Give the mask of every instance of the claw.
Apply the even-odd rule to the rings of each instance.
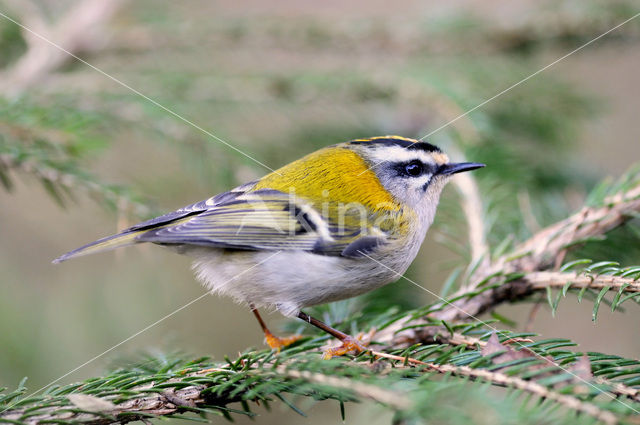
[[[295,335],[287,337],[277,337],[269,332],[265,334],[265,341],[271,349],[275,349],[279,352],[283,348],[294,343],[303,337],[302,335]]]
[[[341,345],[337,347],[329,348],[324,351],[322,358],[326,360],[330,359],[335,356],[341,356],[349,353],[354,352],[358,354],[362,352],[367,351],[366,344],[362,343],[363,334],[359,334],[357,338],[355,338],[348,336],[343,340]]]

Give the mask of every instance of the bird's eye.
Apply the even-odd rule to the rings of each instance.
[[[410,163],[406,165],[405,166],[404,170],[407,175],[414,177],[420,176],[423,172],[423,167],[422,163],[416,161]]]

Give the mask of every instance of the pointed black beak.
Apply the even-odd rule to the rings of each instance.
[[[441,166],[439,173],[445,175],[450,175],[462,172],[469,171],[485,167],[485,164],[479,163],[467,162],[462,163],[451,163]]]

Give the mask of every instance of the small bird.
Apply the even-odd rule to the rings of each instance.
[[[58,263],[74,257],[145,242],[166,246],[193,258],[193,268],[199,280],[212,292],[230,296],[236,301],[247,305],[255,315],[271,348],[279,349],[297,340],[299,336],[280,338],[271,333],[258,312],[259,307],[275,309],[287,317],[297,317],[327,332],[341,341],[342,345],[325,351],[325,357],[366,350],[359,340],[337,330],[303,312],[303,308],[357,296],[397,280],[413,261],[433,220],[442,190],[452,174],[482,168],[484,164],[470,162],[450,163],[446,154],[432,144],[398,136],[386,136],[355,140],[327,147],[309,154],[263,177],[202,201],[135,225],[117,234],[100,239],[61,256],[53,262]]]

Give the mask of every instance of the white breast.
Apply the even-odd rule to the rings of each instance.
[[[375,254],[375,260],[364,257],[353,259],[341,257],[320,255],[302,251],[229,251],[213,248],[190,248],[187,253],[196,257],[193,267],[199,280],[212,292],[230,296],[237,302],[278,309],[285,316],[294,316],[304,307],[335,301],[359,295],[399,279],[400,275],[405,272],[417,253],[423,236],[414,233],[412,237],[421,239],[413,243],[386,250],[384,254]]]

